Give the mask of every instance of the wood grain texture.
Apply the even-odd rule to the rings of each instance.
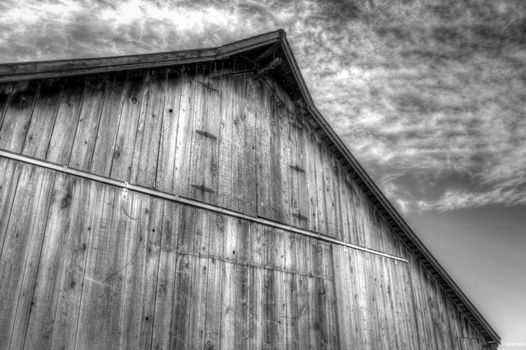
[[[63,267],[60,282],[58,299],[55,311],[53,332],[51,340],[51,348],[55,349],[68,348],[74,348],[78,332],[77,328],[84,286],[91,281],[85,279],[86,263],[89,250],[88,249],[91,239],[94,216],[98,210],[101,192],[102,188],[95,183],[81,180],[72,190],[69,231],[66,246],[63,255]],[[85,213],[85,215],[77,215],[77,213]]]
[[[0,84],[0,125],[2,125],[5,114],[7,107],[7,106],[12,95],[14,84],[12,83],[9,83],[5,84]]]
[[[49,161],[60,164],[69,164],[72,147],[72,141],[74,140],[83,99],[86,77],[71,77],[65,81],[55,121],[52,130],[51,137],[45,158]]]
[[[0,148],[14,152],[21,152],[29,126],[31,118],[40,87],[40,81],[25,81],[16,83],[13,89],[8,104],[4,107],[3,116],[0,132]]]
[[[181,195],[251,215],[260,216],[342,239],[347,242],[394,254],[399,252],[399,242],[389,231],[389,227],[356,184],[341,171],[342,166],[328,149],[320,134],[304,121],[305,117],[278,82],[267,76],[256,80],[252,74],[223,75],[231,70],[247,71],[250,67],[243,61],[233,61],[228,64],[219,62],[208,65],[196,65],[177,68],[156,68],[102,75],[56,79],[4,87],[4,120],[0,130],[0,148],[5,149],[139,185]]]
[[[94,75],[86,78],[86,84],[80,110],[80,114],[73,142],[70,160],[68,166],[88,171],[90,167],[93,155],[98,132],[101,122],[101,117],[104,104],[107,98],[111,97],[111,91],[112,77],[105,75]]]
[[[128,74],[126,72],[119,74],[114,74],[108,83],[109,87],[104,99],[100,118],[90,169],[91,172],[103,176],[109,176],[110,174],[116,139],[119,124],[121,116],[121,110],[129,84],[128,79]]]
[[[12,202],[11,219],[28,212],[35,213],[27,220],[9,220],[1,260],[2,291],[6,298],[2,300],[2,327],[9,331],[0,338],[6,348],[114,347],[119,348],[301,348],[332,349],[358,345],[365,349],[481,349],[485,342],[416,261],[408,265],[354,250],[319,242],[287,232],[146,196],[123,192],[117,189],[26,165],[2,160],[1,164],[13,178],[19,177],[17,191],[7,197]]]
[[[59,105],[63,89],[64,82],[59,80],[47,80],[42,83],[37,100],[34,107],[33,113],[29,122],[29,125],[23,148],[21,153],[28,156],[44,159],[49,148],[51,137],[56,120]]]
[[[47,221],[44,231],[45,235],[42,243],[35,284],[32,301],[33,306],[30,312],[24,344],[25,348],[38,348],[45,349],[50,347],[54,327],[46,326],[54,324],[58,299],[60,294],[61,280],[64,265],[63,260],[66,255],[67,244],[60,243],[68,241],[71,216],[72,201],[79,201],[73,197],[73,179],[64,175],[58,175],[55,180],[53,187]]]

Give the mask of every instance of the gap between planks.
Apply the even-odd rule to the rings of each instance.
[[[249,216],[232,210],[226,209],[188,198],[173,194],[163,192],[117,180],[71,168],[66,166],[21,155],[0,149],[0,157],[33,165],[75,176],[95,181],[127,190],[136,192],[203,209],[256,223],[306,236],[315,239],[380,256],[402,262],[407,263],[407,259],[360,246],[344,242],[318,233],[258,217]]]

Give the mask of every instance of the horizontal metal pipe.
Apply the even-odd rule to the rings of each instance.
[[[62,165],[17,154],[4,150],[0,150],[0,157],[22,162],[67,174],[95,181],[109,185],[152,196],[187,205],[230,216],[271,227],[295,233],[315,239],[358,250],[398,261],[408,263],[407,259],[349,243],[315,232],[284,224],[258,217],[251,216],[231,210],[219,207],[192,199],[140,186],[98,175],[79,170]]]

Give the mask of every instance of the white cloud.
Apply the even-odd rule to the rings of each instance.
[[[63,0],[51,4],[37,0],[22,1],[8,0],[0,3],[0,61],[35,60],[129,54],[214,46],[281,27],[287,30],[289,40],[318,107],[358,157],[376,177],[391,198],[406,210],[445,210],[490,204],[512,205],[525,203],[526,193],[526,71],[524,43],[520,31],[525,25],[526,3],[519,1],[497,1],[478,4],[457,4],[455,8],[443,7],[441,1],[395,3],[385,0],[378,0],[374,9],[359,2],[289,1],[265,0],[261,2],[182,0],[177,2],[128,0],[99,2]]]

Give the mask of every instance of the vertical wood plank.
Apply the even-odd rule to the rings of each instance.
[[[304,237],[298,237],[296,249],[296,253],[297,267],[300,273],[296,276],[297,280],[297,312],[298,340],[299,348],[304,349],[311,348],[310,335],[310,307],[312,306],[309,301],[309,279],[308,274],[310,273],[309,269],[310,249],[310,241]]]
[[[145,245],[144,269],[138,272],[143,273],[142,280],[142,314],[136,317],[141,319],[140,326],[139,344],[135,346],[140,349],[151,348],[153,341],[153,327],[155,319],[155,309],[157,290],[157,283],[159,267],[160,255],[162,225],[163,219],[164,202],[150,197],[146,199],[149,203],[149,207],[143,209],[144,214],[148,214],[148,220],[146,228],[141,228],[148,232]]]
[[[244,184],[244,204],[241,209],[245,214],[252,215],[257,215],[257,197],[256,152],[256,114],[255,110],[256,92],[256,86],[251,76],[247,75],[243,75],[244,79],[243,82],[245,91],[242,91],[242,97],[240,101],[241,109],[241,114],[244,126],[244,136],[242,144],[242,150],[243,160],[242,164]],[[248,70],[246,66],[243,69]]]
[[[350,269],[346,260],[346,253],[343,247],[339,246],[332,246],[333,253],[334,279],[336,306],[336,311],[337,323],[339,331],[339,347],[343,349],[350,348],[355,342],[353,339],[356,333],[351,317],[352,313],[350,312],[352,308],[354,297],[348,273],[348,269]]]
[[[46,159],[51,162],[65,165],[69,164],[73,142],[77,128],[82,102],[86,78],[85,76],[80,77],[71,77],[66,80],[63,91],[61,95],[60,102],[49,145],[46,155]]]
[[[56,178],[51,198],[47,223],[43,230],[45,234],[41,248],[40,257],[32,301],[33,306],[30,312],[24,346],[28,348],[35,348],[45,349],[50,347],[54,326],[57,303],[59,297],[64,255],[69,237],[70,219],[70,211],[72,207],[72,202],[85,199],[73,197],[74,192],[73,188],[77,179],[73,179],[60,173]]]
[[[309,313],[309,328],[311,348],[320,349],[324,341],[324,336],[321,322],[323,318],[321,309],[322,307],[320,297],[319,284],[316,278],[313,276],[308,278],[308,283]],[[309,242],[307,255],[308,253],[308,271],[314,275],[319,273],[317,269],[320,263],[319,259],[317,242],[313,243]]]
[[[0,258],[3,251],[3,247],[7,232],[9,221],[11,216],[11,212],[13,208],[13,203],[19,179],[21,167],[18,163],[8,159],[0,158],[0,174],[4,174],[0,178]]]
[[[194,236],[194,245],[191,252],[198,256],[193,257],[194,262],[192,274],[193,286],[191,294],[186,295],[191,306],[189,317],[187,339],[187,348],[204,348],[204,334],[206,311],[207,279],[208,275],[209,233],[209,222],[210,216],[208,212],[204,210],[198,210],[195,217]]]
[[[186,196],[190,196],[188,185],[192,152],[193,138],[195,135],[194,121],[192,118],[195,88],[196,80],[191,70],[189,73],[188,68],[183,67],[181,74],[182,87],[176,139],[177,139],[175,162],[175,174],[173,180],[173,187],[174,193]]]
[[[315,289],[313,294],[316,307],[315,309],[318,316],[314,324],[319,327],[318,347],[324,349],[330,349],[332,342],[330,334],[331,334],[331,318],[330,303],[331,299],[328,293],[329,292],[326,281],[322,276],[326,276],[328,272],[326,268],[328,258],[330,258],[326,251],[327,247],[326,243],[318,242],[313,244],[314,248],[312,251],[314,265],[312,270],[316,277],[314,279],[314,287]]]
[[[125,97],[123,101],[116,140],[113,150],[113,159],[111,165],[110,177],[120,180],[129,181],[132,173],[133,160],[135,149],[135,144],[141,142],[143,137],[142,129],[139,129],[139,121],[141,117],[144,118],[148,102],[148,97],[150,82],[150,76],[149,72],[137,71],[139,72],[130,72],[128,78],[128,86]]]
[[[299,169],[292,171],[293,197],[294,195],[293,208],[295,203],[299,215],[293,218],[299,227],[308,229],[313,227],[311,221],[315,216],[311,215],[310,202],[311,196],[309,192],[307,177],[314,175],[306,173],[314,170],[308,168],[306,156],[305,136],[304,138],[305,129],[299,120],[293,119],[291,122],[291,130],[293,137],[293,147],[292,160]]]
[[[412,281],[410,264],[412,263],[409,257],[411,253],[408,248],[405,248],[403,255],[408,258],[409,262],[400,268],[404,275],[403,286],[405,297],[406,318],[407,320],[408,326],[407,326],[411,335],[412,344],[412,348],[416,350],[420,350],[420,326],[418,322],[415,295],[415,291],[413,288]]]
[[[86,262],[94,218],[103,186],[84,180],[77,182],[73,188],[72,205],[70,212],[70,220],[68,238],[65,249],[62,272],[60,279],[58,299],[56,303],[53,332],[51,339],[51,349],[66,349],[75,347],[82,295],[85,283],[91,283],[85,280]],[[78,213],[86,213],[86,215],[78,215]]]
[[[321,155],[322,168],[323,174],[323,178],[325,197],[325,209],[327,220],[327,234],[336,238],[339,238],[338,221],[335,193],[334,189],[333,170],[333,166],[330,152],[327,148],[327,144],[322,144]]]
[[[236,287],[235,283],[236,271],[236,266],[228,260],[235,260],[235,252],[237,249],[237,244],[235,226],[235,219],[226,216],[225,221],[225,229],[224,254],[227,261],[224,265],[224,269],[223,273],[224,279],[223,288],[221,330],[221,349],[231,349],[235,348],[235,328],[236,324],[235,320],[236,306]]]
[[[203,200],[207,199],[213,189],[211,189],[209,184],[204,183],[203,173],[206,172],[205,164],[206,152],[206,144],[209,140],[201,135],[198,131],[203,129],[203,102],[204,88],[202,84],[203,76],[202,66],[197,65],[193,68],[192,75],[192,96],[190,104],[189,123],[189,127],[187,131],[189,146],[186,150],[185,159],[186,170],[184,173],[183,182],[185,187],[183,190],[184,195],[194,199]]]
[[[323,268],[323,282],[324,284],[323,289],[326,295],[325,302],[325,310],[327,322],[327,349],[338,349],[338,332],[336,314],[336,300],[333,281],[334,279],[334,273],[332,263],[332,250],[330,244],[322,244]]]
[[[462,339],[462,335],[461,330],[459,313],[454,304],[447,298],[447,311],[450,316],[451,331],[451,335],[453,342],[453,349],[464,350]]]
[[[11,98],[14,86],[14,83],[1,83],[0,86],[0,130],[5,116],[5,114],[6,110],[9,103],[10,98]]]
[[[402,340],[406,339],[403,333],[403,320],[398,306],[395,302],[395,299],[399,292],[399,288],[392,280],[391,274],[392,275],[394,268],[392,261],[383,258],[377,257],[378,265],[379,269],[382,269],[382,289],[383,309],[386,316],[385,318],[386,328],[386,343],[391,345],[394,349],[409,349],[409,344],[401,345]]]
[[[255,266],[252,270],[253,275],[251,276],[250,283],[251,290],[250,293],[250,314],[252,318],[249,330],[250,337],[248,349],[261,349],[263,346],[263,332],[265,328],[264,307],[264,291],[265,293],[264,280],[265,270],[260,266],[264,266],[266,260],[267,240],[268,236],[264,234],[262,225],[251,225],[251,246],[249,251],[249,255],[252,259]]]
[[[368,275],[368,267],[366,254],[353,250],[352,255],[355,261],[355,273],[354,278],[358,291],[358,302],[360,313],[356,324],[361,328],[359,340],[361,347],[366,348],[374,346],[374,340],[371,336],[370,330],[374,324],[374,319],[371,318],[374,311],[370,306],[368,300],[368,294],[370,289],[375,287],[369,284]]]
[[[182,87],[181,71],[177,68],[171,67],[167,69],[167,79],[165,91],[165,104],[162,116],[159,155],[159,159],[157,169],[156,188],[163,192],[173,192],[173,185],[176,172],[175,167],[176,163],[178,128]]]
[[[348,176],[340,165],[337,168],[339,181],[337,185],[337,188],[339,192],[339,202],[341,213],[341,239],[346,242],[354,244],[358,244],[357,240],[353,237],[352,232],[352,221],[353,209],[351,204],[352,200],[350,191],[349,190],[349,182]]]
[[[257,216],[273,219],[275,215],[272,210],[272,201],[270,184],[275,183],[278,187],[280,182],[274,182],[272,176],[272,159],[270,151],[271,149],[271,121],[268,91],[260,80],[254,83],[256,98],[255,104],[256,116],[256,171],[257,193]]]
[[[127,258],[119,273],[123,274],[124,282],[122,293],[122,312],[120,330],[121,338],[119,347],[127,349],[141,349],[150,347],[151,343],[153,318],[157,280],[157,274],[159,261],[160,231],[163,208],[161,201],[139,195],[133,195],[131,208],[121,212],[131,221],[126,234]]]
[[[131,179],[133,183],[150,188],[156,188],[156,182],[160,142],[162,123],[164,119],[163,114],[165,110],[165,95],[167,78],[165,69],[150,69],[150,82],[145,112],[141,114],[138,130],[143,136],[137,138],[134,151]]]
[[[101,120],[101,116],[106,99],[111,98],[111,94],[113,79],[110,75],[96,75],[86,78],[86,84],[78,124],[73,143],[70,160],[68,166],[87,171],[90,167]],[[112,118],[119,119],[113,115]]]
[[[294,272],[298,271],[296,259],[296,253],[298,237],[288,232],[285,236],[284,254],[285,256],[285,268],[289,271],[295,271],[285,273],[285,286],[287,292],[285,301],[287,318],[286,319],[286,343],[289,349],[299,349],[299,345],[298,314],[298,278],[299,274]]]
[[[247,204],[245,201],[247,189],[245,186],[244,167],[244,149],[243,149],[245,133],[245,117],[242,113],[242,107],[240,104],[244,90],[244,85],[245,81],[244,76],[235,76],[231,79],[233,80],[232,109],[229,122],[232,128],[231,137],[229,141],[230,145],[231,159],[231,176],[230,208],[237,211],[242,211]],[[237,64],[235,69],[242,69],[243,65]]]
[[[312,153],[315,163],[316,174],[317,202],[317,214],[318,232],[325,234],[328,234],[328,222],[326,200],[325,176],[324,172],[323,153],[323,147],[319,139],[318,135],[314,134],[311,142],[313,142],[313,153]]]
[[[278,341],[276,315],[276,305],[277,301],[275,295],[275,289],[276,279],[274,271],[266,268],[263,273],[263,286],[264,290],[263,297],[263,318],[264,322],[263,333],[263,348],[277,348]],[[266,248],[265,265],[269,265],[274,266],[275,245],[275,233],[265,226],[262,231],[266,238],[267,243]]]
[[[291,138],[289,114],[283,101],[284,97],[280,94],[276,94],[276,110],[279,128],[279,151],[275,154],[279,155],[279,169],[281,185],[281,190],[280,197],[282,217],[282,222],[289,224],[292,223],[292,205],[291,201],[292,197],[291,192],[291,174],[292,170],[291,165],[295,161],[291,159],[291,146],[292,142]]]
[[[172,318],[172,314],[174,307],[174,293],[177,288],[176,284],[177,280],[177,252],[178,232],[180,225],[180,217],[181,205],[170,202],[165,202],[163,209],[161,239],[161,245],[155,303],[155,310],[153,324],[152,348],[157,349],[166,349],[170,347],[170,342],[174,335],[173,330],[176,320]]]
[[[236,251],[235,258],[237,261],[235,275],[236,292],[235,319],[235,349],[247,349],[249,336],[249,292],[250,288],[249,281],[249,271],[251,268],[247,267],[248,258],[248,251],[250,244],[250,224],[246,221],[237,220],[236,231]]]
[[[316,177],[316,166],[315,151],[314,147],[315,143],[313,140],[312,131],[310,127],[305,124],[302,132],[303,144],[305,148],[305,158],[306,192],[308,199],[308,221],[308,229],[315,231],[320,232],[318,220],[318,195]]]
[[[30,313],[34,305],[33,294],[44,233],[43,227],[47,224],[49,201],[54,179],[54,174],[35,167],[26,166],[22,170],[7,232],[0,260],[0,295],[4,296],[0,312],[0,328],[5,330],[0,338],[0,348],[22,348],[27,328],[27,324]]]
[[[0,258],[0,290],[3,296],[0,302],[0,326],[4,331],[0,336],[0,348],[8,348],[10,339],[13,320],[16,315],[17,292],[23,267],[28,236],[25,232],[29,231],[31,217],[30,213],[37,185],[36,174],[32,173],[33,169],[26,167],[22,169],[12,161],[1,158],[0,169],[5,171],[4,176],[0,179],[2,187],[2,193],[7,195],[1,197],[0,202],[2,213],[0,224],[1,233]],[[21,232],[25,233],[20,237]]]
[[[208,263],[206,306],[205,327],[204,333],[205,349],[219,349],[221,344],[221,330],[222,300],[224,262],[216,258],[223,256],[225,234],[224,229],[224,222],[225,218],[221,215],[217,214],[208,214],[212,217],[210,217],[208,229],[210,233],[209,244],[209,253],[211,257]]]
[[[340,193],[339,189],[340,183],[344,182],[344,178],[340,178],[338,169],[339,165],[333,154],[331,154],[330,169],[330,173],[332,180],[332,196],[334,203],[332,210],[334,211],[335,219],[334,230],[334,234],[337,239],[343,240],[343,228],[342,226],[345,219],[342,212],[342,207]]]
[[[35,102],[37,99],[40,82],[32,80],[33,81],[24,81],[16,83],[6,109],[0,131],[0,149],[4,149],[13,152],[18,153],[22,150],[32,114]]]
[[[405,349],[415,349],[412,341],[413,333],[410,327],[416,321],[412,318],[412,314],[407,312],[407,301],[411,299],[411,295],[406,295],[405,284],[406,280],[405,271],[405,267],[398,264],[398,262],[388,260],[384,262],[389,265],[388,283],[390,294],[390,301],[395,318],[395,336],[400,348]]]
[[[115,149],[114,150],[119,125],[122,115],[121,110],[130,84],[127,73],[115,73],[110,76],[109,89],[104,100],[99,123],[95,145],[90,168],[93,173],[104,176],[109,176],[111,171],[111,167]]]
[[[354,227],[354,231],[361,246],[367,247],[369,243],[369,239],[366,236],[366,231],[364,227],[364,223],[363,218],[365,214],[365,210],[363,202],[363,192],[358,188],[357,184],[353,183],[351,189],[353,193],[353,201],[354,221],[353,219]]]
[[[144,197],[135,193],[130,193],[126,196],[120,191],[116,191],[114,214],[111,231],[117,237],[112,237],[108,245],[104,247],[110,260],[101,270],[105,271],[101,282],[107,286],[104,290],[105,309],[102,314],[100,347],[115,347],[128,348],[137,346],[140,332],[141,300],[140,273],[144,265],[144,246],[142,242],[146,240],[143,229],[145,220],[143,212]]]
[[[192,222],[190,221],[193,213],[186,207],[182,207],[179,220],[180,224],[178,231],[178,253],[184,254],[177,254],[175,282],[175,290],[173,296],[172,317],[171,315],[172,322],[169,348],[186,348],[186,331],[188,320],[187,306],[188,302],[187,293],[190,293],[190,278],[189,271],[191,271],[191,262],[188,254],[183,253],[188,251],[191,240],[189,236],[189,228],[191,229]]]
[[[221,130],[221,104],[222,92],[220,89],[222,77],[218,80],[210,78],[210,74],[216,74],[220,71],[222,63],[214,63],[207,72],[209,76],[205,78],[205,83],[211,86],[211,88],[207,88],[204,111],[206,119],[206,129],[212,135],[209,145],[209,150],[207,156],[208,171],[205,172],[205,180],[215,192],[210,194],[209,199],[210,203],[217,205],[219,198],[219,180],[220,146],[219,141]]]
[[[246,154],[250,154],[254,151],[251,149],[246,149],[247,143],[251,145],[249,140],[251,133],[247,134],[248,127],[247,122],[247,115],[245,112],[244,100],[246,89],[246,82],[245,75],[232,76],[232,107],[227,109],[231,114],[226,121],[231,125],[231,132],[229,141],[224,138],[222,141],[230,143],[231,175],[230,183],[231,192],[229,193],[230,201],[230,205],[228,208],[241,212],[245,212],[251,205],[248,199],[255,192],[249,193],[246,163]],[[235,69],[244,70],[245,65],[235,62]]]
[[[275,282],[274,287],[276,315],[274,322],[277,329],[277,348],[286,348],[287,344],[287,319],[289,315],[287,313],[287,294],[290,293],[290,283],[287,283],[286,272],[284,271],[285,265],[285,240],[286,232],[279,230],[275,230],[274,262],[275,270],[273,271],[275,275]]]
[[[94,206],[96,210],[88,225],[90,234],[86,249],[87,249],[86,264],[77,327],[77,334],[75,348],[80,349],[98,348],[102,345],[108,346],[107,337],[104,333],[108,331],[102,327],[108,325],[105,322],[108,317],[106,308],[111,286],[106,279],[113,273],[114,269],[123,265],[117,265],[119,261],[115,262],[114,256],[119,256],[119,251],[123,252],[122,234],[108,234],[106,230],[110,230],[117,225],[113,221],[117,221],[115,212],[120,209],[120,201],[116,200],[117,192],[112,188],[99,185],[97,189],[96,201]],[[118,346],[118,343],[113,345]]]
[[[193,198],[213,204],[217,203],[217,194],[218,190],[217,185],[217,135],[218,125],[216,125],[217,117],[209,115],[209,99],[217,100],[217,96],[219,92],[209,85],[212,82],[207,78],[208,72],[204,67],[199,66],[197,69],[194,83],[195,87],[193,106],[191,117],[192,126],[191,135],[192,144],[190,158],[190,167],[188,177],[188,185],[187,193]]]
[[[217,200],[219,206],[232,209],[231,198],[233,192],[232,183],[233,174],[232,171],[232,154],[231,145],[233,133],[233,120],[232,116],[233,112],[234,90],[234,80],[230,77],[226,77],[220,80],[219,85],[219,91],[221,92],[220,101],[220,114],[219,145],[218,183],[218,196]],[[221,72],[225,71],[224,65]]]
[[[42,82],[29,125],[22,152],[25,155],[42,159],[45,158],[47,150],[50,145],[50,140],[53,130],[61,97],[61,95],[64,83],[64,79],[49,79]]]

